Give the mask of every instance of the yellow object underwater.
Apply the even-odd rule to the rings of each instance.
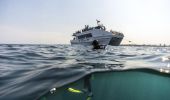
[[[70,92],[77,93],[84,93],[81,91],[76,89],[70,88],[68,88],[69,93]]]
[[[87,97],[87,99],[85,100],[91,100],[91,97]]]

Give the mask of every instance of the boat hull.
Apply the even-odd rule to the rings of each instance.
[[[111,40],[110,40],[108,45],[117,46],[119,46],[123,38],[112,37]]]
[[[118,37],[120,38],[116,37],[110,37],[112,38],[108,37],[101,37],[103,38],[99,37],[101,38],[95,38],[90,41],[84,41],[86,40],[82,41],[71,41],[71,45],[80,45],[89,46],[93,44],[91,43],[95,40],[97,40],[98,41],[100,45],[108,45],[115,46],[119,46],[123,38],[124,37]]]

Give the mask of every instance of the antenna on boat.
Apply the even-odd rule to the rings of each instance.
[[[100,21],[96,19],[97,23],[97,25],[100,25],[99,22],[100,24]]]

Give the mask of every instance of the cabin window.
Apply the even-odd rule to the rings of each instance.
[[[83,35],[79,36],[78,35],[78,39],[88,38],[92,37],[92,34],[90,33],[86,34]]]

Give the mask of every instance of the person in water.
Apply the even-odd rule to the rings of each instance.
[[[105,46],[103,45],[99,45],[99,42],[96,40],[95,40],[92,42],[93,50],[98,49],[105,49]]]
[[[75,89],[70,87],[69,89],[68,87],[68,90],[69,92],[78,93],[78,94],[83,93],[87,95],[87,96],[86,100],[91,100],[93,96],[92,90],[91,87],[91,80],[90,82],[91,78],[91,74],[90,74],[84,77],[84,88],[81,90]]]
[[[96,40],[95,39],[92,43],[93,47],[93,49],[101,49],[101,46],[100,46],[98,41]]]
[[[91,83],[90,78],[91,80],[91,74],[90,74],[86,76],[85,75],[84,82],[84,92],[87,93],[88,93],[88,97],[92,97],[93,95],[91,88]]]

